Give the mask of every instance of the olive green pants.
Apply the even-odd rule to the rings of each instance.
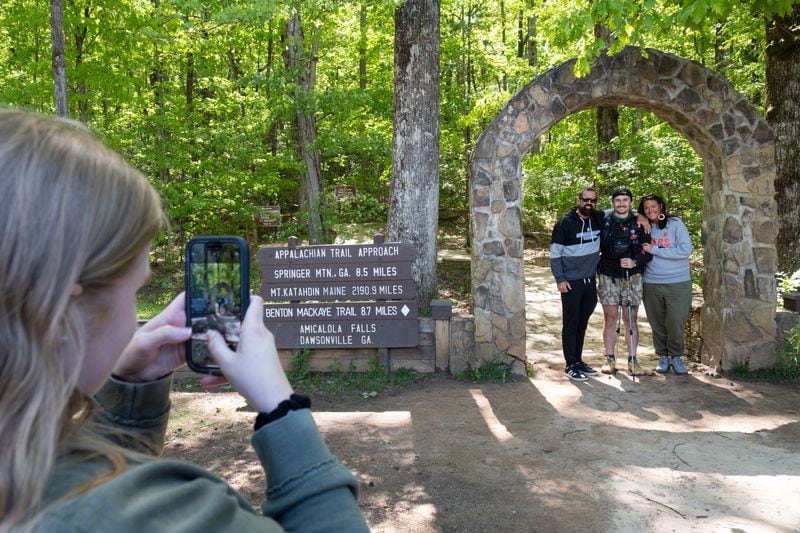
[[[643,301],[648,321],[652,329],[654,349],[657,355],[683,356],[685,347],[685,326],[691,309],[692,293],[692,286],[690,281],[669,284],[661,284],[643,283]]]

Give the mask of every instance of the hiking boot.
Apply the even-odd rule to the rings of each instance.
[[[614,374],[616,371],[616,360],[614,356],[606,356],[606,363],[601,366],[601,372],[604,374]]]
[[[688,374],[688,370],[684,364],[680,355],[676,356],[672,356],[670,363],[676,374],[680,375],[684,375]]]
[[[585,374],[580,367],[580,363],[576,363],[570,367],[565,370],[565,373],[568,378],[574,381],[586,381],[589,379]]]
[[[576,364],[579,365],[579,368],[585,375],[589,376],[593,376],[598,374],[597,370],[589,366],[584,362],[580,361]]]
[[[636,357],[628,357],[628,369],[629,373],[633,376],[638,375],[644,375],[645,373],[643,368],[639,365]]]
[[[666,355],[661,355],[659,360],[659,364],[656,366],[655,371],[659,373],[664,374],[668,373],[670,368],[670,358]]]

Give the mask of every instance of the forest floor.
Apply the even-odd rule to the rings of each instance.
[[[800,401],[800,386],[736,381],[713,374],[696,362],[688,376],[652,374],[634,379],[622,372],[576,384],[564,378],[560,343],[560,306],[543,252],[528,251],[526,258],[526,284],[529,322],[528,355],[536,370],[535,376],[503,384],[462,382],[441,374],[424,376],[411,385],[389,386],[378,396],[314,397],[314,415],[330,448],[357,476],[361,483],[360,505],[372,530],[377,532],[684,531],[800,531]],[[264,477],[249,445],[253,415],[239,396],[229,391],[201,392],[178,381],[173,394],[174,407],[165,455],[197,462],[219,473],[257,505],[263,497]],[[584,358],[590,365],[600,367],[602,315],[598,309],[591,321]],[[464,255],[456,249],[439,265],[462,273],[450,276],[456,290],[470,279],[462,280]],[[640,319],[643,331],[640,354],[644,367],[656,366],[644,317]]]

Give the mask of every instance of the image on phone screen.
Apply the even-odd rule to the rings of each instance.
[[[236,349],[239,339],[243,308],[242,295],[247,293],[242,291],[242,251],[240,245],[235,242],[199,242],[189,242],[187,257],[187,284],[188,312],[192,330],[190,356],[190,366],[212,369],[219,369],[208,350],[207,341],[207,330],[214,329],[221,333],[232,350]]]

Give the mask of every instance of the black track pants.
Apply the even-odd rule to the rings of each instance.
[[[562,347],[567,367],[582,360],[582,354],[586,329],[589,319],[597,304],[597,291],[595,277],[577,280],[568,280],[571,286],[571,290],[561,294],[563,326],[562,331]]]

